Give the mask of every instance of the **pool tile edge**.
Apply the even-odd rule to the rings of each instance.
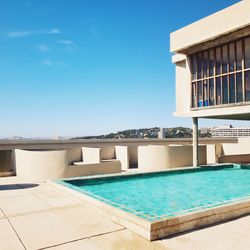
[[[117,208],[103,202],[87,195],[88,194],[81,193],[76,190],[72,189],[66,185],[62,185],[60,182],[54,181],[48,181],[47,183],[53,188],[57,191],[63,194],[70,195],[72,195],[76,197],[80,200],[88,203],[98,208],[98,212],[104,216],[110,219],[114,222],[119,224],[141,236],[146,239],[150,241],[151,239],[151,225],[152,223],[144,219]]]
[[[199,212],[191,212],[191,213],[164,220],[159,221],[151,223],[151,240],[155,240],[160,239],[183,232],[201,228],[215,224],[225,222],[239,217],[250,213],[250,199],[245,201],[237,202],[219,206],[215,208],[211,208],[203,210]]]
[[[136,233],[149,241],[160,239],[176,234],[191,230],[200,228],[221,222],[227,221],[250,213],[250,199],[243,200],[235,202],[231,202],[226,204],[211,208],[203,209],[200,211],[195,211],[169,218],[164,218],[155,222],[151,222],[137,216],[105,203],[92,197],[73,189],[68,185],[59,180],[55,181],[48,181],[49,184],[58,191],[76,197],[81,200],[89,203],[99,208],[99,212],[104,216]]]

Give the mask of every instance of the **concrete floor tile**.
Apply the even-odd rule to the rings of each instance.
[[[24,248],[19,239],[15,233],[13,229],[7,219],[1,219],[0,222],[0,249],[3,250],[23,250]]]
[[[158,241],[152,242],[150,242],[126,229],[120,231],[107,234],[90,238],[90,240],[93,244],[97,246],[103,250],[135,250],[139,249],[148,250],[166,250],[167,248],[159,243]]]
[[[41,193],[47,192],[45,193],[49,193],[56,192],[46,183],[42,183],[41,185],[41,183],[38,185],[33,187],[28,190],[30,193],[34,193],[34,194],[42,192]],[[26,187],[22,185],[24,184],[19,184],[23,187]]]
[[[103,249],[96,246],[88,239],[83,239],[85,240],[80,240],[72,242],[57,246],[48,249],[55,250],[101,250]]]
[[[1,177],[0,180],[0,185],[5,184],[17,184],[19,182],[28,182],[19,177],[15,176],[11,176],[9,177]]]
[[[150,242],[101,215],[100,210],[92,205],[56,191],[46,183],[29,183],[17,177],[0,177],[0,249],[16,250],[23,249],[23,246],[6,218],[3,217],[5,212],[19,236],[27,249],[51,248],[60,250],[67,249],[71,250],[76,249],[96,250],[100,249],[129,250],[139,249],[152,250],[150,249],[159,250],[165,249],[174,250],[232,250],[248,250],[250,245],[250,216],[246,216],[236,220],[199,230],[187,233],[160,241]]]
[[[42,201],[38,198],[32,194],[24,194],[26,195],[13,196],[1,197],[0,200],[0,207],[7,216],[13,216],[26,213],[40,211],[49,209],[49,205]]]
[[[236,250],[245,250],[249,249],[250,242],[249,235],[249,225],[244,227],[240,226],[240,220],[244,220],[245,223],[247,218],[243,218],[233,221],[224,223],[187,233],[182,235],[160,241],[162,242],[160,243],[172,250],[179,249],[188,250],[190,249],[197,250],[201,249],[208,250],[212,249],[217,250],[223,249],[230,250],[238,249]]]
[[[250,249],[236,242],[232,242],[229,238],[225,237],[221,237],[213,238],[211,235],[207,234],[203,237],[196,236],[194,237],[191,235],[187,234],[186,236],[182,236],[173,238],[168,240],[164,240],[161,244],[170,250],[180,250],[178,249],[185,250],[212,250],[210,249],[217,250],[236,250],[234,249],[241,250],[245,250]]]
[[[85,233],[88,237],[100,234],[111,232],[118,230],[124,229],[124,227],[117,224],[108,219],[102,215],[95,212],[90,205],[79,205],[79,206],[56,210],[56,212],[66,218],[70,221],[75,225],[79,227],[81,231],[85,232]]]
[[[14,217],[10,218],[11,222],[27,249],[36,249],[43,248],[60,244],[75,240],[81,239],[86,237],[86,233],[80,230],[80,228],[69,220],[68,219],[53,211],[48,211],[46,212],[36,213],[32,214]]]
[[[5,215],[0,208],[0,219],[5,217]]]
[[[40,192],[34,193],[34,195],[45,202],[51,207],[56,208],[61,207],[65,207],[72,206],[80,204],[81,203],[77,201],[69,198],[63,195],[53,191],[48,192],[42,191],[44,192]]]

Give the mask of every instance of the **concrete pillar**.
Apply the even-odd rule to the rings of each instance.
[[[198,152],[198,119],[197,117],[193,117],[192,119],[193,123],[193,166],[196,167],[199,165]]]

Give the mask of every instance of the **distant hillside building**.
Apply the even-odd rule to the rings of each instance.
[[[231,138],[246,137],[250,137],[250,127],[234,127],[231,125],[225,125],[227,126],[222,126],[216,127],[211,129],[211,133],[213,138]]]
[[[164,128],[160,128],[159,132],[158,133],[158,139],[162,139],[166,138],[166,129]]]

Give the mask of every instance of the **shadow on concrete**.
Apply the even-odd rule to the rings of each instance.
[[[20,189],[24,189],[33,188],[39,186],[39,184],[27,183],[22,183],[18,184],[5,184],[1,185],[0,183],[0,191],[15,190]]]

